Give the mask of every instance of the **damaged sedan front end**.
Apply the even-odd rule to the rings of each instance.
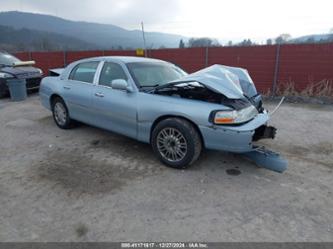
[[[214,110],[210,113],[208,121],[211,124],[207,126],[199,126],[200,130],[205,141],[206,148],[227,151],[237,153],[241,153],[255,162],[260,166],[279,172],[283,172],[287,166],[287,162],[276,153],[254,144],[256,142],[262,139],[275,139],[277,128],[268,125],[269,115],[267,111],[263,108],[261,95],[258,94],[253,82],[247,71],[243,69],[219,65],[215,65],[186,76],[176,81],[154,88],[150,93],[188,99],[203,101],[221,105],[225,108]]]
[[[43,79],[40,90],[41,103],[53,113],[54,120],[58,127],[65,129],[71,128],[71,121],[75,120],[128,136],[145,143],[150,143],[157,157],[168,166],[180,169],[186,168],[198,159],[203,148],[226,151],[243,155],[256,162],[260,166],[279,172],[285,171],[287,165],[286,161],[277,154],[259,146],[256,141],[275,137],[276,129],[268,125],[270,116],[267,111],[263,108],[261,95],[257,91],[248,72],[244,69],[219,65],[214,65],[191,74],[186,74],[182,69],[168,62],[153,59],[133,57],[116,57],[110,56],[85,59],[72,63],[64,69],[53,70],[51,76]]]

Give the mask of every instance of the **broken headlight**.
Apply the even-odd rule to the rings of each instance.
[[[258,113],[257,109],[252,105],[240,110],[234,110],[218,111],[214,111],[211,116],[214,124],[239,124],[244,123],[254,118]]]

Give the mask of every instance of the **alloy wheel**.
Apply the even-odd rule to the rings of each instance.
[[[186,155],[187,151],[187,142],[185,138],[181,132],[174,128],[168,127],[163,129],[158,133],[157,138],[157,147],[161,155],[167,160],[171,162],[178,162],[182,160]]]

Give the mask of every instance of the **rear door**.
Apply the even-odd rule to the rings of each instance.
[[[95,87],[94,82],[97,69],[100,62],[98,61],[91,61],[89,62],[83,62],[75,66],[70,73],[68,79],[63,86],[63,93],[65,101],[68,107],[71,118],[84,122],[91,124],[93,124],[92,96]]]
[[[92,97],[93,101],[93,106],[95,110],[95,122],[98,122],[97,126],[128,136],[135,138],[137,137],[137,98],[138,94],[135,92],[128,92],[125,90],[112,89],[111,84],[112,81],[118,79],[123,79],[129,82],[129,79],[121,65],[113,62],[105,62],[100,73],[100,76]]]

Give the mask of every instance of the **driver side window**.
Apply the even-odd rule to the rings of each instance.
[[[110,62],[106,62],[104,65],[100,75],[99,84],[100,85],[111,87],[111,82],[114,80],[118,79],[122,79],[127,80],[127,77],[124,71],[120,65],[115,63]]]

